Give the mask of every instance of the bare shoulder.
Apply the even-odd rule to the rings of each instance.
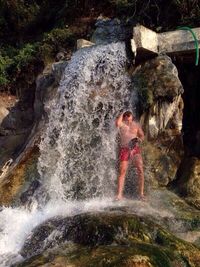
[[[118,128],[122,128],[125,124],[123,121],[122,122],[121,121],[119,125]]]
[[[117,128],[120,128],[124,126],[124,123],[121,121],[116,120],[115,124]]]
[[[139,123],[140,122],[133,121],[132,123],[132,127],[137,128],[137,129],[141,128],[141,127]]]

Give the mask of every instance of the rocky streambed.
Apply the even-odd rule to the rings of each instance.
[[[34,229],[27,238],[20,253],[26,260],[12,266],[50,266],[107,266],[160,267],[166,266],[173,267],[197,266],[200,261],[200,245],[198,237],[198,233],[200,233],[200,212],[194,208],[192,208],[182,200],[174,194],[166,190],[158,190],[152,191],[148,198],[148,202],[143,202],[136,200],[125,200],[121,202],[117,202],[108,201],[108,206],[103,208],[98,211],[80,213],[74,216],[57,216],[46,221]],[[196,240],[192,240],[193,236],[195,232]]]

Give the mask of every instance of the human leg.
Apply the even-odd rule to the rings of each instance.
[[[140,153],[139,153],[135,155],[134,154],[133,162],[135,166],[138,178],[139,188],[139,195],[140,197],[144,197],[144,174],[143,165],[143,161],[142,157]]]
[[[117,200],[121,200],[123,198],[123,194],[124,184],[126,174],[128,167],[128,161],[121,161],[120,164],[119,170],[118,183],[117,198]]]

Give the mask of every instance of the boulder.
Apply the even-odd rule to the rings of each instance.
[[[36,83],[35,96],[35,100],[30,109],[23,109],[22,104],[13,97],[9,96],[0,96],[0,104],[3,103],[0,115],[0,121],[2,121],[0,127],[0,144],[1,148],[0,153],[0,205],[7,205],[12,201],[18,201],[23,202],[23,205],[31,205],[31,197],[30,192],[34,193],[32,188],[33,183],[37,183],[38,176],[37,165],[37,160],[39,156],[38,146],[41,134],[44,128],[46,116],[46,112],[49,112],[48,108],[48,104],[56,97],[58,85],[67,62],[63,61],[48,65],[47,65],[42,74],[38,76]],[[20,201],[20,194],[23,195]]]
[[[78,39],[77,42],[77,49],[84,48],[85,47],[89,47],[95,45],[94,43],[84,39]]]
[[[91,38],[91,41],[97,45],[106,44],[114,42],[124,41],[128,39],[130,39],[132,30],[126,23],[116,18],[112,19],[106,17],[100,16],[99,16],[95,25],[96,29],[93,34]]]
[[[177,174],[177,178],[174,182],[175,187],[178,193],[184,197],[185,197],[188,202],[193,205],[200,209],[200,159],[196,157],[185,157],[181,163]]]
[[[183,88],[178,76],[178,72],[175,66],[169,57],[162,55],[148,61],[136,68],[133,74],[133,86],[138,95],[137,106],[140,117],[140,121],[145,132],[146,139],[147,139],[143,146],[144,157],[145,159],[146,177],[151,181],[151,185],[166,185],[175,178],[177,170],[183,156],[183,147],[181,135],[183,111],[183,101],[181,95],[183,92]]]
[[[153,266],[157,267],[168,266],[176,266],[185,267],[185,262],[190,262],[194,267],[198,267],[198,263],[200,259],[200,250],[193,245],[177,238],[173,235],[154,222],[146,218],[131,214],[124,214],[116,212],[87,213],[66,218],[55,218],[48,221],[37,227],[27,239],[21,252],[22,256],[26,258],[35,255],[39,255],[31,258],[26,261],[14,266],[37,266],[38,260],[44,259],[43,264],[48,262],[49,266],[53,266],[53,262],[61,255],[68,260],[68,263],[73,265],[64,265],[64,261],[60,266],[145,266]],[[53,253],[54,257],[51,259],[43,255],[47,255]],[[77,255],[77,248],[79,248],[78,258],[74,255]],[[70,245],[63,245],[67,240]],[[45,250],[45,254],[41,255]]]

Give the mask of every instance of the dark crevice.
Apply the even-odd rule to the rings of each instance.
[[[184,103],[183,118],[183,126],[182,130],[183,134],[183,140],[185,152],[185,156],[191,156],[200,157],[200,66],[195,66],[194,62],[187,62],[176,60],[175,64],[177,68],[179,73],[179,77],[183,85],[184,91],[183,95],[182,95]]]

